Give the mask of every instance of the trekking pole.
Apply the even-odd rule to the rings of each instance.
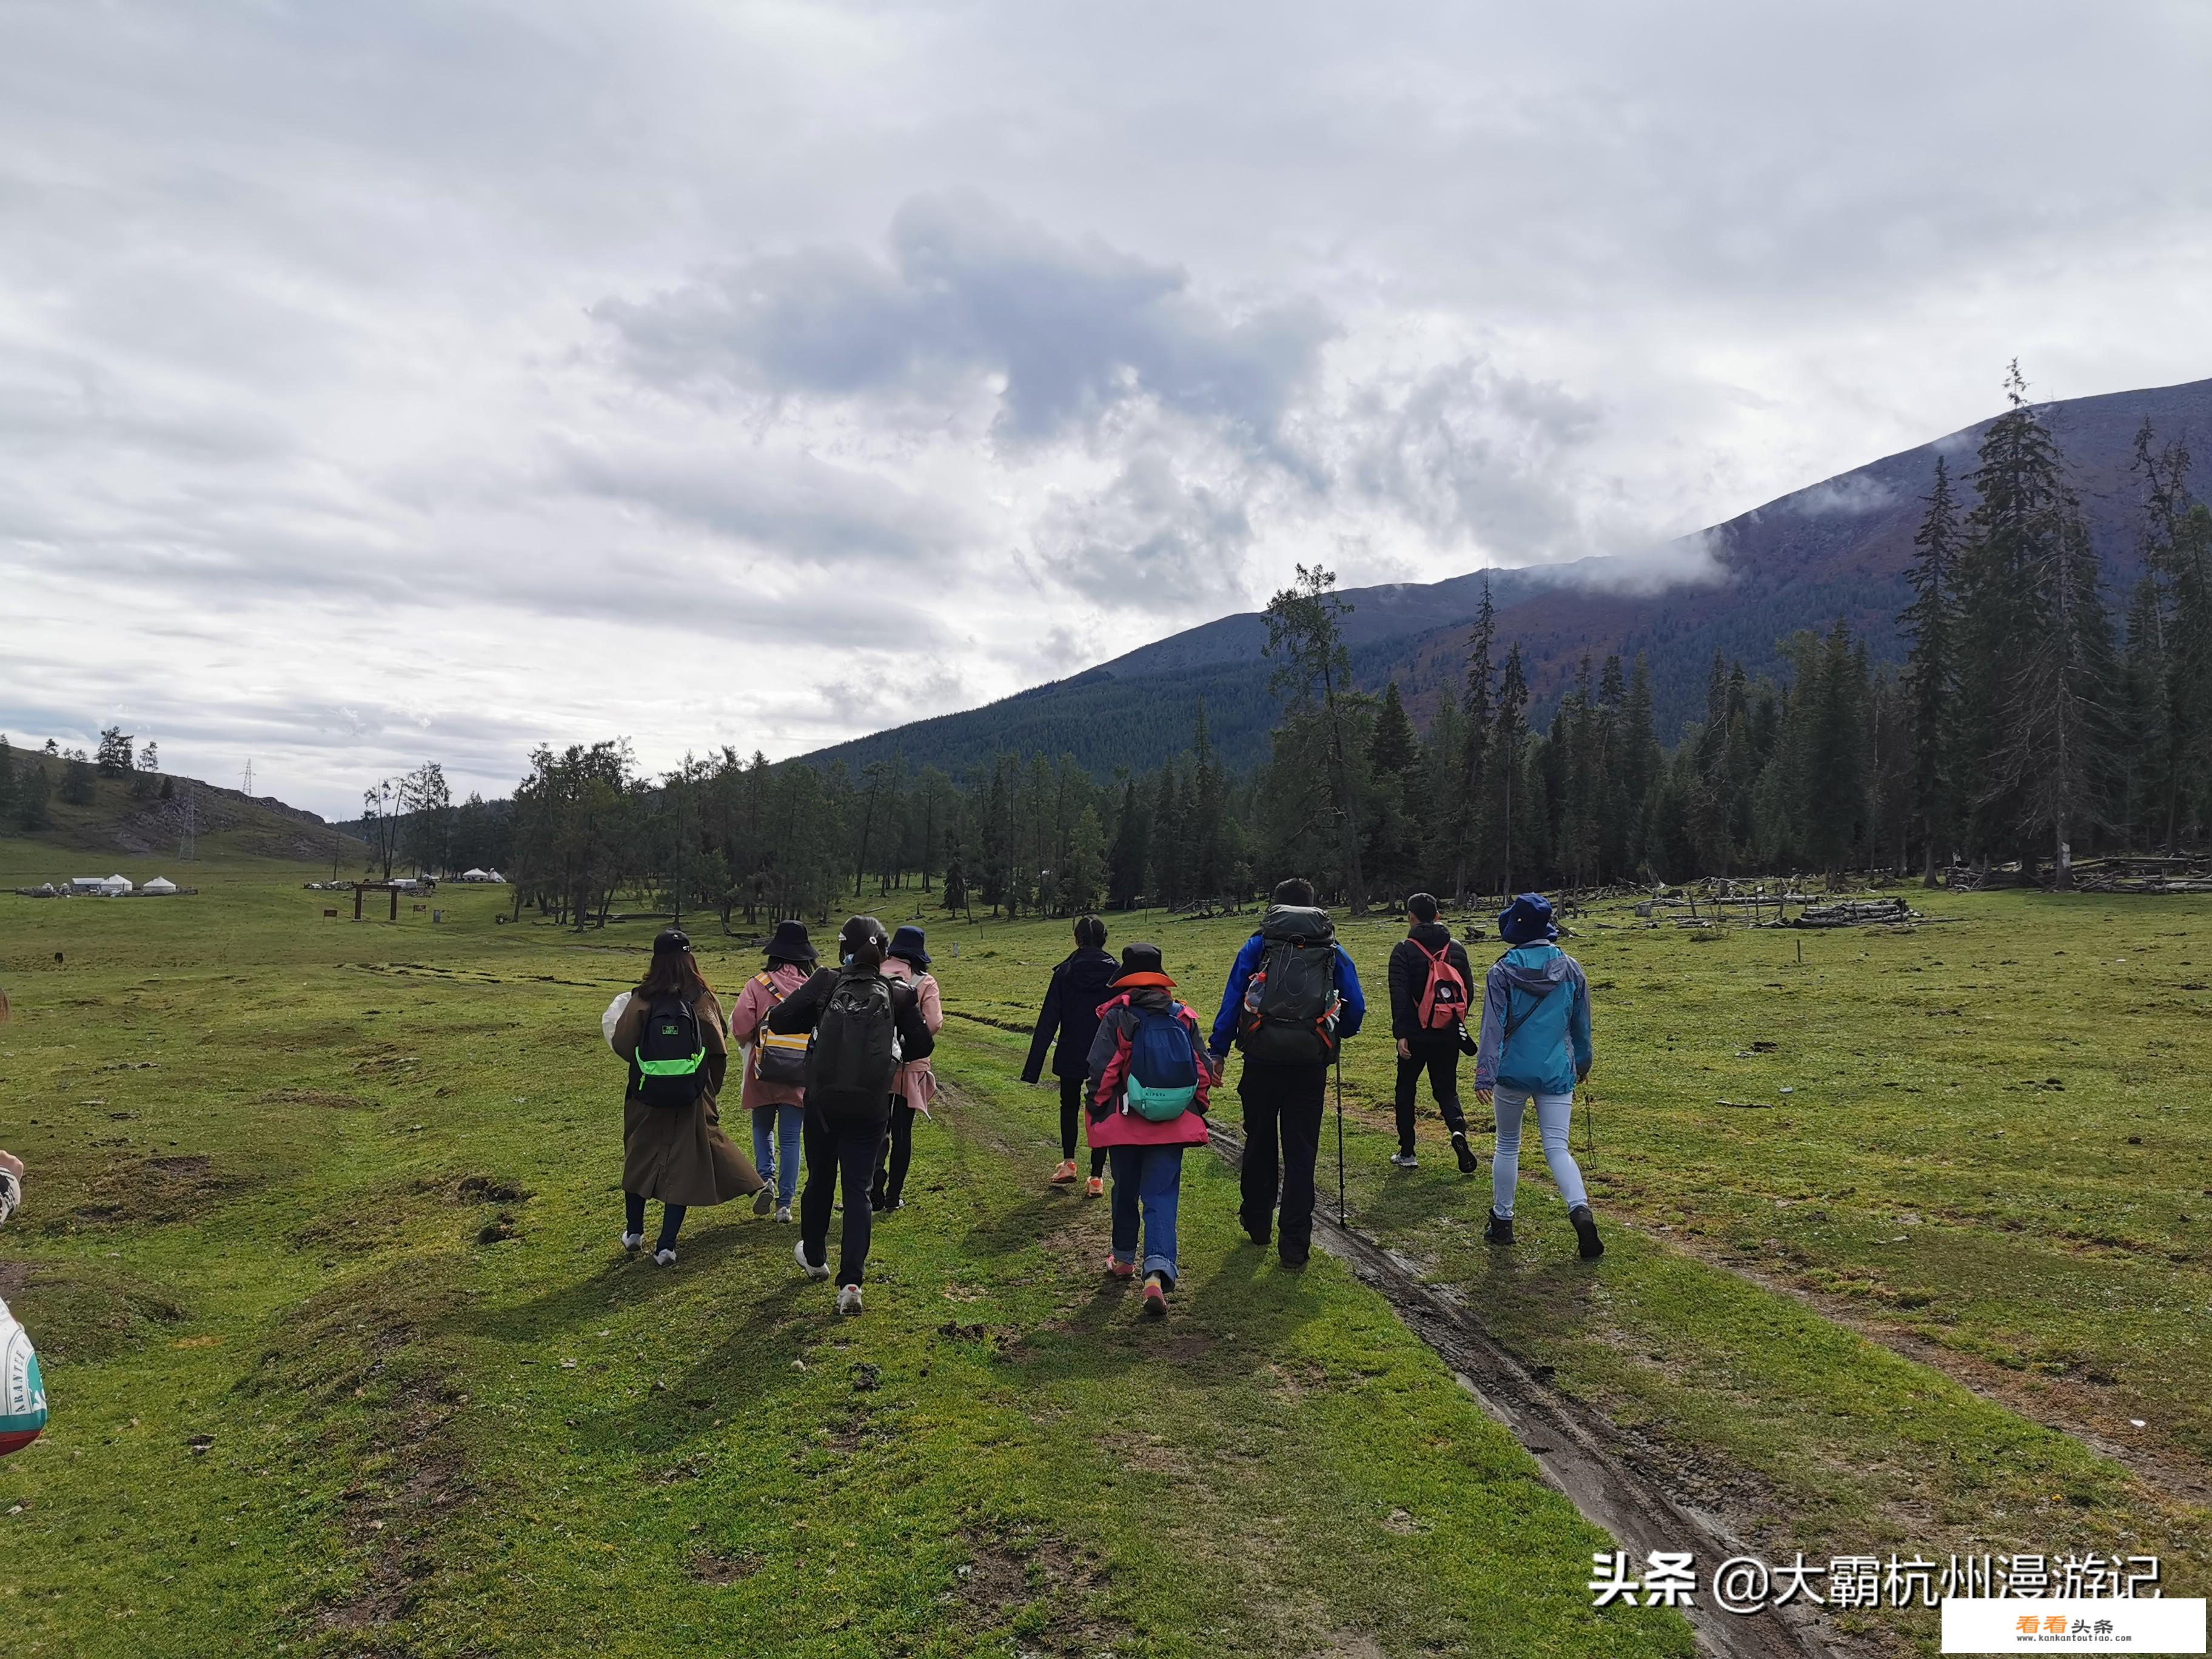
[[[1341,1062],[1340,1051],[1334,1062],[1340,1199],[1340,1227],[1347,1225]]]

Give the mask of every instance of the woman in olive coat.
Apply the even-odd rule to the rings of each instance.
[[[726,1073],[727,1051],[721,1007],[702,975],[686,935],[672,928],[655,938],[650,969],[617,1020],[611,1045],[630,1066],[625,1100],[623,1187],[626,1214],[622,1246],[633,1254],[643,1244],[645,1203],[656,1198],[663,1204],[663,1219],[652,1259],[661,1267],[675,1264],[674,1240],[688,1209],[770,1191],[755,1167],[720,1129],[717,1098]],[[637,1054],[647,1012],[657,997],[680,996],[693,1012],[704,1054],[697,1094],[685,1105],[655,1104],[644,1097]]]

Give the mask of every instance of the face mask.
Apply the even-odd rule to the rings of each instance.
[[[848,951],[841,957],[841,965],[849,965],[854,959],[853,953]]]

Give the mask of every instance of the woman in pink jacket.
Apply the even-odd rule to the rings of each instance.
[[[929,1059],[924,1058],[902,1065],[893,1092],[884,1145],[879,1154],[872,1191],[872,1208],[879,1214],[902,1208],[903,1184],[911,1160],[913,1125],[917,1111],[926,1116],[937,1088]],[[929,961],[923,929],[903,925],[896,930],[884,957],[883,973],[903,980],[915,988],[921,1018],[933,1037],[941,1030],[944,1018],[939,984],[927,970]]]
[[[750,1113],[756,1167],[773,1186],[776,1221],[789,1224],[801,1165],[805,1037],[779,1039],[764,1030],[769,1011],[807,981],[817,958],[805,927],[798,921],[779,921],[768,947],[766,969],[748,981],[732,1010],[729,1032],[734,1045],[750,1045],[744,1069],[741,1103]],[[764,1209],[769,1188],[756,1205]]]
[[[1208,1143],[1206,1114],[1212,1086],[1217,1080],[1196,1014],[1169,994],[1176,982],[1164,973],[1158,946],[1133,943],[1121,951],[1122,971],[1111,988],[1121,994],[1099,1009],[1099,1024],[1090,1050],[1086,1095],[1090,1145],[1107,1152],[1112,1167],[1111,1249],[1104,1270],[1112,1276],[1127,1279],[1137,1273],[1141,1218],[1145,1311],[1161,1316],[1177,1279],[1176,1224],[1183,1149]]]

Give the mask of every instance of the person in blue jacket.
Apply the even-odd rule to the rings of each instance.
[[[1207,1044],[1218,1071],[1233,1039],[1245,1057],[1238,1081],[1246,1142],[1241,1173],[1240,1221],[1255,1244],[1264,1249],[1279,1222],[1279,1259],[1285,1268],[1302,1267],[1310,1257],[1316,1169],[1328,1073],[1344,1042],[1358,1033],[1366,1009],[1354,963],[1335,939],[1328,915],[1315,907],[1314,889],[1302,878],[1279,883],[1261,928],[1239,950]]]
[[[1498,918],[1500,938],[1510,947],[1486,974],[1474,1086],[1476,1098],[1495,1112],[1497,1140],[1493,1167],[1493,1196],[1486,1237],[1492,1244],[1510,1245],[1524,1109],[1534,1101],[1544,1154],[1575,1229],[1581,1257],[1595,1260],[1604,1250],[1569,1142],[1574,1088],[1589,1076],[1593,1059],[1589,984],[1581,965],[1552,942],[1559,937],[1550,904],[1541,895],[1519,895]]]

